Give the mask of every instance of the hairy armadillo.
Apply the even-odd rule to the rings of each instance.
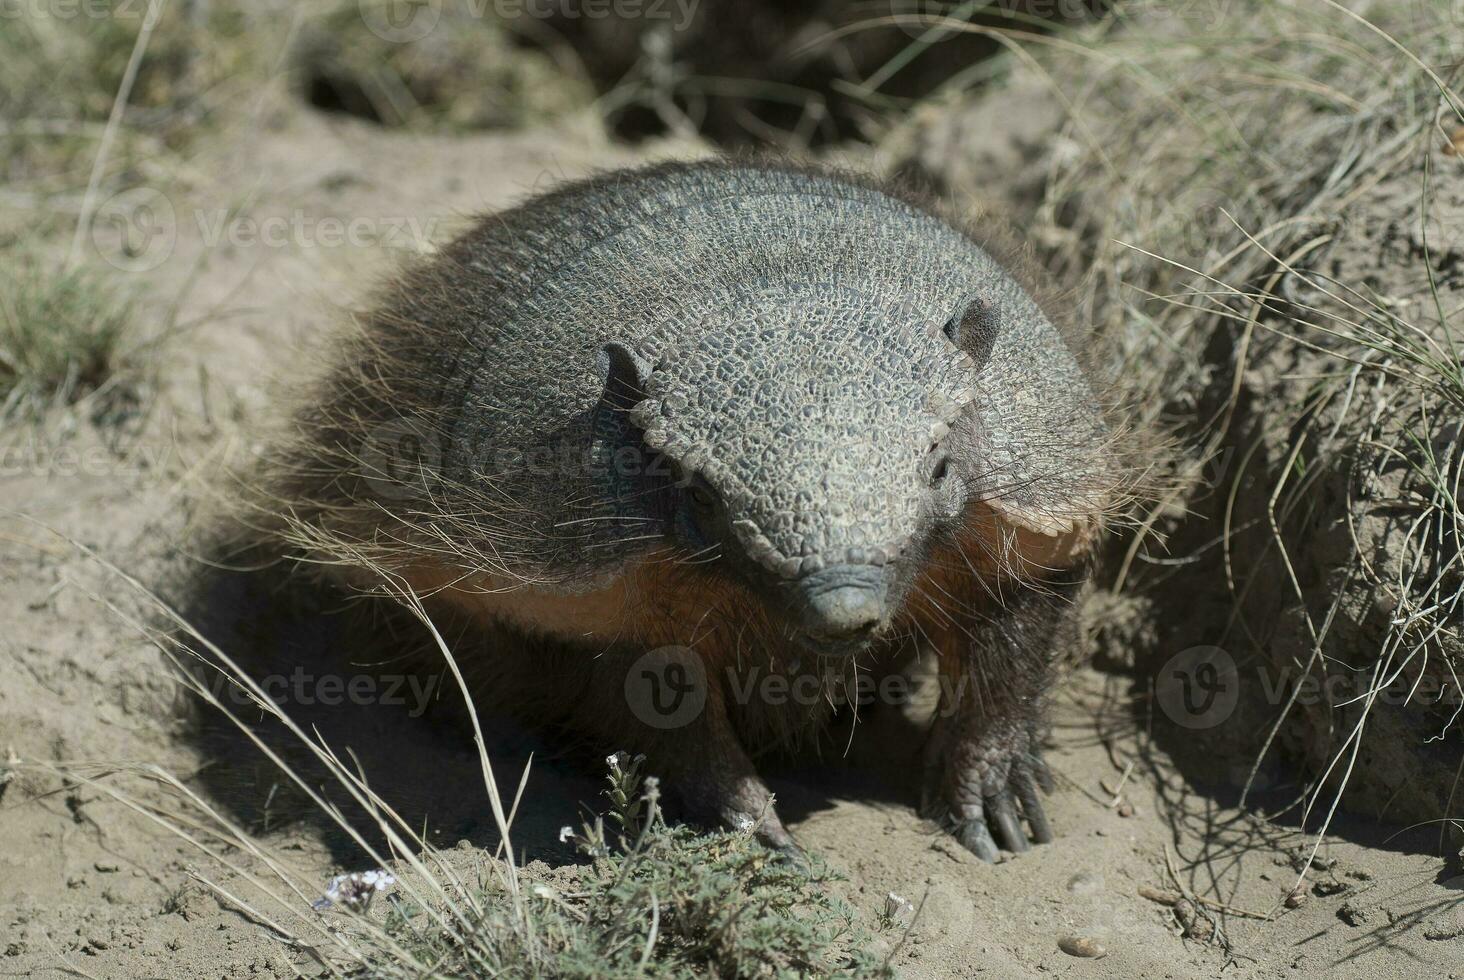
[[[1051,838],[1037,789],[1049,783],[1038,744],[1044,690],[1093,546],[1121,481],[1103,411],[1074,347],[978,235],[912,194],[863,178],[778,163],[716,160],[607,174],[560,189],[488,218],[394,282],[352,336],[297,424],[301,440],[279,455],[276,494],[289,502],[283,533],[293,557],[354,587],[419,597],[431,614],[457,620],[460,658],[481,694],[608,750],[638,750],[695,819],[741,826],[754,820],[767,843],[795,849],[752,762],[756,754],[816,733],[860,678],[906,669],[910,657],[931,651],[946,683],[924,750],[927,808],[984,860]]]

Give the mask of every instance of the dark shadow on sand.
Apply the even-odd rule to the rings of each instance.
[[[235,571],[201,569],[174,600],[188,622],[259,684],[296,724],[365,775],[366,781],[409,825],[439,848],[462,840],[493,849],[499,840],[462,694],[424,625],[390,602],[349,598],[326,587],[287,577],[278,569]],[[578,824],[588,810],[603,811],[604,757],[620,746],[563,748],[575,741],[532,730],[493,702],[491,690],[478,697],[480,719],[499,790],[509,807],[527,765],[531,770],[510,833],[517,853],[555,865],[577,861],[573,847],[559,841],[560,827]],[[925,734],[896,710],[864,708],[853,744],[849,746],[846,712],[817,745],[793,757],[775,756],[759,759],[785,821],[797,822],[846,798],[911,807],[918,803],[918,766],[911,765]],[[252,832],[265,833],[305,823],[319,832],[342,867],[358,866],[365,858],[359,846],[219,708],[190,692],[189,735],[209,760],[196,777],[200,789]],[[297,734],[253,704],[198,642],[187,641],[201,659],[193,674],[310,788],[331,802],[374,847],[384,843],[375,823]]]
[[[270,569],[257,572],[207,570],[185,588],[179,605],[187,621],[255,680],[296,725],[364,775],[367,783],[413,829],[439,848],[465,839],[481,847],[496,848],[499,838],[463,698],[422,624],[383,603],[371,610],[327,588],[309,585]],[[219,708],[190,692],[189,734],[209,760],[197,776],[201,789],[252,832],[270,832],[303,822],[317,828],[343,867],[362,861],[360,847]],[[595,801],[601,786],[589,771],[554,756],[544,741],[504,718],[491,714],[483,718],[485,742],[500,794],[510,807],[526,766],[531,770],[510,834],[517,852],[559,864],[574,860],[573,848],[558,841],[559,828],[580,819],[579,801]],[[374,846],[384,841],[374,821],[297,734],[263,711],[208,661],[192,673],[308,786],[336,806]]]

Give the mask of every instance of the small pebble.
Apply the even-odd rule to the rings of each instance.
[[[1130,804],[1125,802],[1117,808],[1117,812],[1120,817],[1127,818],[1133,817],[1135,813],[1135,808]]]
[[[1464,127],[1460,127],[1455,129],[1451,134],[1448,142],[1444,144],[1443,151],[1446,155],[1453,156],[1464,156]]]
[[[1176,892],[1145,885],[1138,888],[1138,895],[1151,901],[1168,906],[1172,906],[1181,901],[1184,897]]]
[[[1061,951],[1071,956],[1082,958],[1101,958],[1107,955],[1107,949],[1092,938],[1076,936],[1065,936],[1058,941],[1058,946]]]
[[[1352,901],[1348,901],[1338,909],[1337,917],[1350,926],[1357,927],[1365,924],[1369,918],[1368,912]]]
[[[1069,893],[1080,895],[1093,894],[1104,890],[1105,884],[1103,875],[1089,871],[1084,871],[1076,873],[1069,879],[1066,886]]]
[[[1298,908],[1305,903],[1307,896],[1303,886],[1299,885],[1287,895],[1284,901],[1285,908],[1294,909]]]
[[[1200,941],[1207,941],[1212,937],[1214,929],[1213,923],[1207,918],[1199,914],[1195,905],[1187,899],[1182,899],[1174,904],[1173,909],[1174,915],[1183,928],[1186,937]]]

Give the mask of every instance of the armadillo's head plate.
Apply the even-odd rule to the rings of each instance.
[[[651,366],[642,400],[630,412],[647,445],[708,482],[721,496],[731,526],[747,555],[782,578],[793,578],[837,564],[878,565],[894,559],[912,539],[929,493],[930,455],[973,395],[976,367],[941,331],[941,322],[922,322],[911,310],[852,291],[821,287],[816,293],[784,289],[758,294],[692,328],[679,322],[637,344],[638,352]],[[675,346],[659,346],[658,338],[679,337]]]

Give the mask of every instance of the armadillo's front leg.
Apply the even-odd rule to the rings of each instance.
[[[636,659],[626,668],[620,684],[610,685],[625,695],[624,741],[647,756],[647,771],[661,776],[669,797],[680,806],[680,816],[698,825],[735,829],[757,826],[757,837],[770,848],[796,853],[800,850],[773,808],[771,793],[758,774],[729,719],[726,699],[717,676],[686,648],[668,647]]]
[[[1027,850],[1032,842],[1047,843],[1053,836],[1038,792],[1051,792],[1051,776],[1041,757],[1041,740],[1045,729],[1044,698],[1056,646],[1074,639],[1075,597],[1079,585],[1026,587],[1006,596],[993,621],[967,626],[943,654],[941,700],[926,751],[926,812],[942,821],[966,848],[985,861],[997,861],[1000,847],[1015,853]]]

